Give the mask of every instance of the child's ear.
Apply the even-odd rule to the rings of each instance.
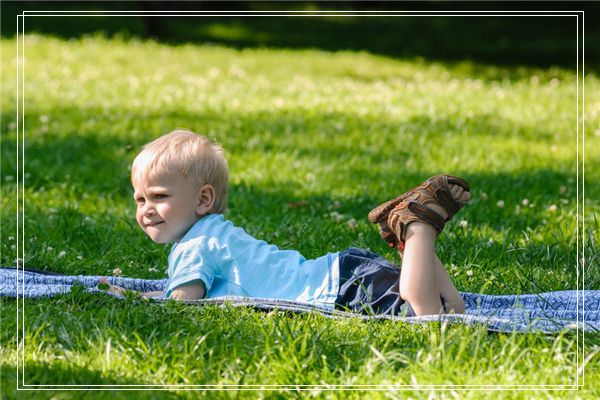
[[[202,216],[211,212],[214,206],[216,199],[216,195],[215,190],[213,186],[209,184],[206,184],[199,189],[198,198],[198,202],[196,212],[197,216]]]

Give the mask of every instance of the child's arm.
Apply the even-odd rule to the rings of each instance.
[[[205,288],[204,284],[200,279],[189,284],[183,285],[178,287],[171,292],[170,298],[177,300],[191,300],[202,299],[205,294]],[[108,291],[115,294],[124,295],[125,289],[115,285],[109,284],[106,278],[100,278],[100,284],[108,284]],[[151,292],[141,293],[141,297],[148,298],[164,294],[164,291],[155,291]]]
[[[205,294],[205,287],[204,283],[200,280],[196,280],[187,284],[176,287],[170,294],[170,298],[178,300],[191,300],[202,299]]]
[[[100,284],[108,285],[108,291],[114,294],[123,295],[127,289],[115,285],[109,284],[107,279],[105,277],[101,277],[99,283]],[[133,290],[128,290],[135,293],[140,293],[142,297],[147,298],[149,298],[164,294],[164,291],[157,291],[141,293],[142,292],[137,292]]]

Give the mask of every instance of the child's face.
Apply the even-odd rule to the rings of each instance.
[[[136,219],[143,231],[156,243],[167,243],[179,241],[192,226],[200,218],[197,214],[198,192],[196,185],[191,184],[187,178],[175,173],[164,173],[154,177],[150,178],[141,174],[134,174],[132,181],[134,189],[134,198],[137,204]]]

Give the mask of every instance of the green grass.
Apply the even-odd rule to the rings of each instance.
[[[576,141],[576,75],[565,69],[508,68],[465,62],[450,64],[388,58],[365,53],[298,50],[236,50],[215,46],[172,46],[91,36],[69,41],[27,35],[25,84],[25,265],[70,274],[109,274],[118,266],[127,277],[164,278],[168,248],[151,243],[136,226],[127,169],[142,144],[179,126],[213,137],[225,147],[232,172],[228,218],[257,237],[312,257],[351,246],[365,247],[398,261],[365,218],[372,207],[443,170],[466,178],[472,183],[474,199],[438,239],[438,250],[460,290],[494,294],[529,293],[582,287],[582,275],[577,276],[576,211],[582,215],[586,228],[586,289],[600,289],[597,251],[600,162],[597,121],[600,114],[600,84],[595,74],[585,76],[585,177],[576,175],[578,145]],[[292,315],[240,309],[197,308],[174,303],[163,306],[136,299],[121,300],[78,292],[52,299],[24,301],[25,384],[85,384],[413,385],[395,395],[425,398],[431,395],[466,398],[580,398],[600,396],[599,336],[568,333],[552,337],[536,334],[489,334],[481,327],[446,325],[410,326],[402,323],[329,320],[317,315]],[[2,40],[2,77],[1,265],[14,265],[16,261],[16,79],[15,42]],[[15,300],[3,299],[0,350],[2,390],[7,397],[51,398],[56,392],[15,392],[15,370],[17,365]],[[585,388],[575,391],[545,387],[528,391],[433,391],[429,385],[570,385],[585,367]],[[264,397],[366,397],[365,391],[337,392],[320,388],[299,392],[262,391]],[[197,391],[121,391],[118,395],[139,398],[194,397]],[[66,398],[112,398],[116,392],[60,392]],[[585,182],[585,202],[577,204],[576,189]],[[209,392],[216,398],[236,397],[237,392]],[[371,398],[383,398],[391,393],[370,391]],[[260,394],[245,391],[239,395],[252,398]]]

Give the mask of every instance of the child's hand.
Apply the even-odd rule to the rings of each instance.
[[[99,281],[99,285],[97,286],[103,285],[107,285],[107,286],[106,290],[111,293],[116,294],[123,296],[124,296],[126,289],[123,288],[115,285],[109,284],[107,278],[103,277],[101,277]]]
[[[116,294],[124,297],[126,292],[134,293],[141,296],[142,298],[146,299],[164,295],[164,291],[157,291],[142,293],[135,291],[126,289],[109,283],[106,277],[101,277],[99,281],[98,287],[111,293]]]

